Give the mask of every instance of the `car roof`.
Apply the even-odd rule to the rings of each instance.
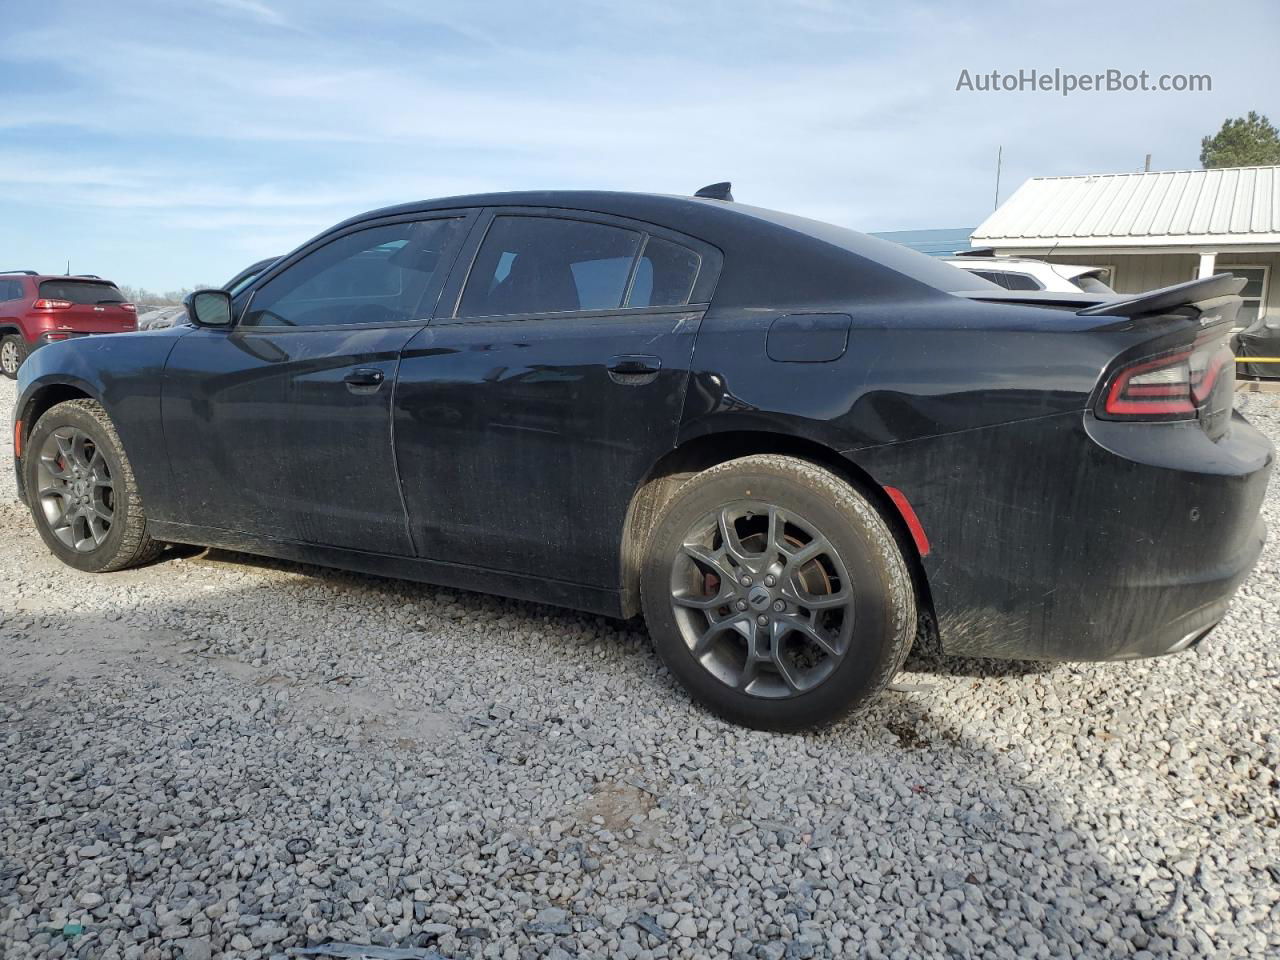
[[[101,283],[115,285],[112,281],[100,277],[85,275],[54,275],[34,274],[23,271],[15,271],[8,273],[0,273],[0,277],[15,277],[28,279],[34,282],[42,282],[51,280],[64,281],[75,281],[91,283]]]
[[[1007,257],[980,257],[965,256],[961,257],[945,258],[947,262],[962,269],[978,267],[993,269],[1015,269],[1019,267],[1035,269],[1050,269],[1059,276],[1069,278],[1091,272],[1099,271],[1105,268],[1094,266],[1053,262],[1029,258]]]
[[[400,204],[361,214],[333,227],[328,233],[379,218],[479,207],[520,207],[560,209],[616,216],[673,230],[719,248],[729,262],[715,293],[718,302],[744,302],[766,294],[784,296],[787,288],[801,288],[806,275],[814,298],[820,298],[824,290],[834,295],[849,286],[850,254],[871,262],[873,273],[892,272],[896,277],[881,277],[881,292],[890,297],[894,287],[925,287],[944,292],[971,290],[981,280],[909,248],[836,225],[734,201],[653,193],[573,190],[541,190],[464,195]],[[742,275],[748,271],[758,275],[750,282]],[[760,264],[768,262],[770,271],[760,271]]]

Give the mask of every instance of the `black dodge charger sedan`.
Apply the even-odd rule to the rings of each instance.
[[[829,722],[890,683],[919,631],[928,630],[952,655],[1107,661],[1187,649],[1211,631],[1258,556],[1265,532],[1258,515],[1274,454],[1270,444],[1232,409],[1233,366],[1228,344],[1240,281],[1224,275],[1127,298],[1011,292],[909,250],[838,227],[733,202],[723,186],[686,197],[596,192],[534,192],[457,197],[383,209],[343,222],[280,259],[240,292],[199,291],[188,300],[191,327],[65,341],[38,352],[22,366],[14,429],[19,488],[49,549],[79,570],[111,571],[154,559],[165,542],[208,545],[546,602],[624,618],[642,612],[662,661],[698,701],[736,722],[783,731]]]

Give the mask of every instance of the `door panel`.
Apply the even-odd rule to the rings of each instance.
[[[395,444],[410,524],[422,557],[615,589],[619,584],[621,539],[630,498],[652,463],[674,446],[701,308],[686,307],[642,312],[622,311],[602,315],[436,322],[419,333],[402,354],[394,411]]]
[[[197,330],[179,340],[166,365],[163,414],[173,482],[184,512],[173,520],[261,536],[401,555],[412,555],[390,441],[390,408],[399,351],[421,327],[415,324],[380,328],[355,327],[334,329],[238,328],[230,332]],[[345,382],[359,371],[364,384]]]
[[[391,440],[391,405],[400,350],[426,323],[473,217],[467,210],[430,218],[401,217],[356,225],[321,238],[267,273],[237,300],[240,321],[229,331],[197,330],[179,340],[167,364],[162,411],[173,482],[186,515],[172,520],[247,534],[401,556],[412,555]]]

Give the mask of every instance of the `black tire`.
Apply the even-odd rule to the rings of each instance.
[[[810,462],[780,455],[756,455],[720,464],[690,478],[667,503],[649,538],[641,571],[641,603],[653,643],[664,664],[697,701],[728,721],[754,728],[787,732],[819,727],[838,720],[889,684],[908,654],[916,629],[917,610],[911,575],[894,536],[874,506],[842,478]],[[725,550],[725,523],[731,524],[734,550]],[[802,602],[809,596],[813,602],[832,609],[811,609]],[[805,588],[798,593],[786,584],[798,583]],[[798,621],[810,629],[791,631]],[[740,572],[732,585],[727,572]],[[746,563],[736,567],[733,554]]]
[[[19,368],[29,353],[27,345],[22,336],[15,334],[8,334],[0,338],[0,374],[10,379],[16,379]]]
[[[130,463],[111,419],[96,401],[80,398],[55,405],[39,418],[24,444],[22,466],[25,492],[37,529],[52,553],[66,564],[87,572],[112,572],[152,561],[164,548],[147,534],[145,515]],[[82,516],[68,524],[59,525],[73,494],[86,491],[86,510],[91,509],[97,496],[110,518],[99,516],[92,526]],[[74,438],[84,437],[82,458],[92,463],[92,474],[68,463],[66,458],[45,456],[57,449],[58,440],[67,434]],[[42,488],[60,491],[42,494]],[[81,471],[72,479],[72,469]],[[67,477],[53,477],[55,471]]]

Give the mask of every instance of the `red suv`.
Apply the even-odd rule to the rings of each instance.
[[[137,329],[136,309],[113,283],[91,276],[62,276],[40,275],[30,271],[0,273],[0,374],[14,380],[21,363],[30,352],[48,343],[85,335],[129,331]]]

